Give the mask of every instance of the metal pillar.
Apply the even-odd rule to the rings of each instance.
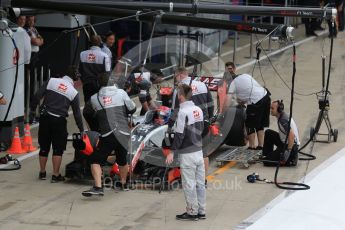
[[[203,33],[199,33],[198,35],[200,44],[199,43],[200,46],[199,51],[202,52],[204,51],[204,46],[203,48],[205,40],[205,35]]]
[[[250,59],[254,58],[253,57],[253,34],[250,34]],[[252,20],[254,24],[255,20],[255,19],[253,18]]]
[[[49,65],[48,68],[48,79],[47,79],[48,81],[51,77],[51,71]]]
[[[141,63],[142,57],[141,59],[142,45],[142,21],[140,21],[139,24],[139,63]]]
[[[40,73],[39,87],[41,87],[43,84],[44,70],[43,66],[41,66],[40,69],[41,70]]]
[[[234,46],[233,59],[233,63],[236,64],[236,52],[237,46],[238,32],[235,32],[234,39]]]
[[[31,85],[30,80],[30,69],[28,68],[26,68],[25,73],[25,79],[23,79],[27,81],[27,83],[26,98],[25,115],[25,122],[28,123],[29,121],[30,105],[30,89]]]
[[[260,22],[262,25],[263,21],[263,16],[260,16]],[[265,6],[264,5],[264,4],[263,0],[261,0],[261,7]]]
[[[272,40],[270,35],[269,40],[269,52],[273,51],[272,50],[272,43],[271,42]],[[273,25],[273,16],[270,16],[270,24]]]
[[[284,17],[284,24],[287,25],[288,21],[288,19],[285,15]],[[288,0],[285,0],[285,7],[289,6],[288,5]]]
[[[222,41],[221,38],[221,32],[219,29],[218,34],[219,34],[219,38],[218,53],[218,64],[217,62],[218,68],[218,72],[220,72],[220,66],[221,52]]]
[[[179,48],[180,46],[179,59],[179,66],[184,66],[183,63],[183,55],[184,51],[182,50],[184,49],[183,42],[184,44],[183,39],[183,31],[180,31],[180,38],[179,42],[180,40]]]
[[[165,35],[165,39],[164,37],[165,41],[165,51],[164,49],[165,53],[164,51],[165,57],[165,64],[168,64],[168,35]]]

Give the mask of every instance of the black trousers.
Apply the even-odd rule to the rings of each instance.
[[[89,103],[85,102],[85,105],[83,111],[83,116],[88,125],[90,130],[93,131],[100,132],[98,122],[96,118],[95,116],[94,118],[94,110],[92,108],[91,103]]]
[[[98,164],[102,165],[106,162],[107,158],[111,153],[111,152],[115,151],[116,157],[116,161],[119,166],[125,166],[127,163],[127,150],[120,142],[116,136],[113,133],[106,137],[100,137],[97,149],[94,153],[90,155],[89,160],[91,164]]]
[[[98,83],[96,79],[95,81],[91,81],[86,83],[83,83],[83,87],[84,101],[86,103],[90,100],[91,96],[97,93],[98,93],[98,92],[100,88]]]
[[[47,156],[52,145],[53,155],[61,155],[66,149],[68,133],[67,130],[67,122],[66,118],[62,117],[57,117],[49,115],[41,115],[40,120],[40,124],[38,132],[38,140],[40,147],[40,156]]]
[[[263,149],[263,156],[265,156],[265,160],[266,159],[270,161],[280,161],[280,156],[282,152],[284,149],[284,144],[281,140],[278,132],[274,131],[270,129],[267,129],[265,132],[264,144]],[[276,146],[276,148],[274,151],[274,147]]]

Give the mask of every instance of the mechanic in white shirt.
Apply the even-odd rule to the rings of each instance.
[[[17,19],[17,24],[19,28],[17,29],[24,33],[24,64],[28,64],[30,63],[31,53],[31,39],[30,37],[24,29],[24,28],[26,21],[26,16],[19,16]]]
[[[249,144],[248,150],[252,150],[255,149],[259,150],[263,150],[264,138],[264,127],[269,127],[270,106],[271,102],[270,95],[271,95],[269,91],[263,87],[254,79],[248,74],[241,74],[234,79],[231,83],[229,89],[229,93],[230,97],[234,94],[237,100],[240,104],[247,104],[246,115],[246,119],[245,123],[246,125]],[[255,146],[255,132],[258,139],[258,146]],[[228,101],[231,102],[230,98]]]

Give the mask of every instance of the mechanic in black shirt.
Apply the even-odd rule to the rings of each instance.
[[[290,129],[289,131],[289,114],[284,112],[284,105],[282,100],[272,101],[270,109],[271,115],[276,117],[277,119],[278,132],[277,132],[268,128],[265,132],[264,144],[263,149],[264,165],[269,166],[274,166],[277,164],[274,162],[280,162],[281,165],[296,165],[296,159],[292,159],[293,157],[296,158],[297,151],[300,144],[298,130],[297,126],[293,118],[292,120],[291,118]],[[286,138],[287,138],[287,146],[284,146]],[[274,150],[274,145],[276,147]]]
[[[74,87],[73,81],[77,80],[77,71],[75,67],[72,66],[68,67],[65,75],[61,78],[52,78],[45,82],[41,88],[36,93],[31,103],[30,121],[34,117],[36,108],[38,105],[41,99],[43,99],[43,103],[40,110],[40,122],[38,134],[38,140],[40,147],[39,157],[40,167],[39,179],[44,180],[46,179],[46,165],[51,144],[53,149],[53,156],[52,160],[53,164],[53,173],[51,181],[53,183],[64,181],[64,177],[59,172],[63,153],[66,148],[67,140],[67,120],[69,107],[72,107],[73,112],[76,123],[80,132],[84,131],[82,118],[80,110],[79,95],[78,91]]]
[[[81,80],[83,84],[83,88],[84,100],[85,104],[89,100],[92,95],[98,92],[99,88],[98,82],[98,78],[99,74],[106,72],[110,74],[111,68],[111,62],[109,56],[101,50],[100,46],[102,42],[100,36],[96,35],[92,35],[90,39],[91,45],[90,49],[80,53],[79,71],[81,75]]]
[[[123,190],[128,190],[127,178],[128,170],[127,154],[130,135],[130,130],[128,124],[128,114],[133,114],[136,110],[135,103],[132,101],[124,90],[120,89],[115,85],[109,82],[109,77],[106,73],[100,76],[99,81],[101,88],[98,93],[94,94],[86,105],[85,107],[89,107],[87,110],[94,118],[98,122],[101,134],[97,150],[90,156],[89,160],[91,164],[91,169],[93,177],[95,181],[94,186],[90,189],[82,192],[82,195],[87,197],[95,195],[100,196],[104,195],[101,178],[102,172],[101,165],[106,162],[107,158],[113,150],[115,151],[116,157],[116,161],[119,166],[120,176],[120,183],[117,183],[117,187]]]

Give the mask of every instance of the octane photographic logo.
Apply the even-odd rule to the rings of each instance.
[[[159,103],[156,94],[160,92],[159,87],[146,79],[142,80],[145,84],[138,82],[135,73],[142,72],[149,72],[152,80],[157,76],[160,77],[156,65],[150,63],[166,63],[165,67],[174,66],[172,71],[167,68],[162,71],[165,78],[168,72],[173,77],[174,72],[181,63],[193,63],[199,62],[202,63],[202,74],[198,73],[198,80],[202,79],[211,89],[216,89],[216,85],[212,83],[214,78],[204,78],[211,77],[219,73],[217,55],[212,49],[199,43],[195,40],[184,38],[181,40],[179,36],[163,37],[154,37],[151,42],[146,41],[134,47],[125,54],[119,61],[115,67],[111,76],[111,82],[116,83],[118,87],[127,91],[130,96],[137,95],[144,91],[147,93],[143,101],[151,95],[150,111],[143,117],[136,116],[133,120],[134,128],[132,128],[130,137],[126,139],[129,143],[120,139],[122,145],[128,148],[129,156],[129,161],[134,172],[145,175],[161,176],[167,166],[172,168],[178,166],[178,157],[175,153],[174,162],[171,166],[165,165],[165,157],[162,151],[162,144],[167,128],[167,124],[156,123],[156,119],[159,118],[159,109],[165,99],[161,98]],[[203,139],[203,151],[209,154],[215,151],[224,141],[234,122],[235,114],[230,112],[224,114],[216,119],[215,117],[210,117],[206,122],[218,127],[221,132],[209,132]],[[170,79],[160,83],[160,87],[169,87],[174,88],[174,80]],[[217,102],[216,91],[212,91],[215,110],[213,113],[217,115]],[[193,70],[193,64],[185,65],[191,74]],[[219,65],[223,70],[224,62],[219,59]],[[137,101],[137,113],[140,112],[140,105]],[[172,102],[173,92],[168,99]],[[210,60],[204,63],[206,55]],[[207,104],[202,106],[206,108],[212,105]],[[143,64],[146,57],[146,65]],[[114,116],[108,116],[108,118],[114,118]],[[163,168],[163,170],[157,170],[157,168]],[[217,120],[214,124],[212,119]],[[183,52],[180,51],[183,46]]]
[[[170,183],[168,183],[160,177],[153,177],[152,180],[138,180],[136,179],[134,185],[135,189],[146,190],[155,190],[159,189],[172,191],[179,190],[183,187],[179,180],[175,180]],[[207,185],[207,191],[239,191],[243,190],[242,185],[243,180],[238,178],[236,175],[233,179],[229,180],[220,180],[218,179],[213,181]],[[102,182],[103,188],[109,190],[114,190],[116,181],[113,177],[103,177]],[[194,188],[189,188],[187,183],[185,189],[192,189]]]

